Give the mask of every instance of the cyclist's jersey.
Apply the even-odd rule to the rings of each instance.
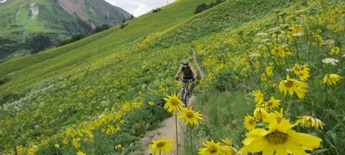
[[[190,68],[190,66],[184,67],[183,65],[182,67],[182,71],[184,74],[184,79],[192,79],[193,78],[193,74]]]

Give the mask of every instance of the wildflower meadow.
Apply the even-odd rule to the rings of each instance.
[[[344,96],[345,58],[345,2],[341,0],[302,0],[280,1],[228,0],[195,15],[194,8],[203,3],[212,3],[208,0],[179,0],[155,13],[150,13],[128,22],[126,28],[115,27],[75,43],[35,55],[0,64],[0,154],[31,155],[51,154],[62,155],[124,154],[141,155],[144,149],[150,149],[153,155],[168,154],[174,150],[185,155],[229,155],[233,154],[294,155],[314,154],[341,155],[345,152]],[[193,94],[194,98],[192,106],[186,107],[179,98],[180,82],[175,80],[174,76],[183,59],[189,59],[191,65],[200,67],[205,73],[204,77],[198,76]],[[162,135],[148,144],[139,143],[140,139],[149,131],[159,127],[159,123],[168,117],[174,117],[175,121],[174,126],[182,125],[184,130],[176,130],[176,134],[183,133],[183,137],[168,137]],[[180,146],[177,138],[184,139]],[[166,19],[164,23],[158,24],[162,19]]]
[[[196,129],[197,133],[191,134],[194,139],[199,139],[199,144],[193,144],[194,149],[185,147],[185,154],[195,154],[198,148],[198,154],[206,155],[215,154],[248,154],[252,153],[273,154],[342,154],[345,150],[343,138],[344,134],[344,111],[342,105],[344,84],[343,80],[344,74],[344,21],[344,2],[306,1],[276,11],[262,19],[254,22],[250,22],[228,32],[218,33],[193,42],[198,55],[207,76],[199,81],[202,88],[196,102],[198,109],[207,116]],[[237,113],[240,109],[243,113]],[[241,115],[242,119],[236,118]],[[223,100],[218,98],[228,98]]]

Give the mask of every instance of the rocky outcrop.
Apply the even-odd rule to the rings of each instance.
[[[70,14],[78,16],[81,19],[86,22],[95,29],[96,22],[95,24],[91,18],[90,20],[90,14],[100,14],[104,17],[108,18],[109,19],[118,19],[116,23],[115,21],[114,24],[119,24],[123,21],[121,20],[126,20],[130,19],[132,15],[120,8],[112,5],[103,0],[57,0],[57,2],[64,10]]]
[[[57,3],[66,11],[71,14],[75,14],[80,18],[85,21],[87,21],[89,18],[87,14],[82,10],[81,6],[86,4],[84,0],[57,0]]]
[[[31,15],[31,19],[34,19],[39,13],[39,6],[35,5],[35,3],[31,3],[29,7],[30,7]]]

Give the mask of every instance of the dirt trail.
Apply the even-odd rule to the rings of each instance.
[[[151,150],[148,145],[152,143],[153,140],[161,139],[161,135],[164,135],[166,140],[167,139],[173,138],[174,140],[174,145],[173,149],[170,153],[164,154],[167,155],[177,155],[176,144],[176,133],[175,120],[175,116],[173,116],[166,119],[162,122],[161,123],[161,127],[155,130],[151,131],[149,131],[141,141],[142,146],[145,148],[143,153],[141,154],[144,155],[150,155],[150,150]],[[178,138],[179,150],[178,155],[183,155],[183,146],[182,148],[183,142],[184,136],[183,136],[185,128],[184,121],[182,120],[178,120],[177,131],[178,129]],[[189,104],[193,105],[193,101],[195,98],[193,95],[189,100]]]
[[[193,58],[199,72],[201,78],[204,78],[205,74],[203,69],[201,68],[199,63],[197,57],[195,49],[193,49]]]
[[[161,123],[161,127],[155,130],[147,132],[144,138],[142,138],[140,142],[144,149],[144,152],[140,153],[140,155],[150,155],[150,150],[151,150],[148,145],[152,143],[153,140],[161,139],[161,135],[164,135],[166,140],[167,139],[174,138],[175,142],[174,141],[174,146],[172,151],[165,155],[177,155],[176,148],[176,137],[175,116],[166,119],[162,122]],[[183,120],[178,120],[178,128],[177,126],[178,133],[179,155],[183,155],[183,146],[182,148],[184,136],[183,135],[184,128],[184,124]],[[200,66],[197,59],[196,52],[193,48],[193,55],[194,61],[199,72],[199,75],[202,79],[205,75],[205,74],[203,70]],[[192,96],[189,100],[189,101],[188,105],[192,106],[194,102],[196,96]]]

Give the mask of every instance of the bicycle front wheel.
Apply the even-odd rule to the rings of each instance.
[[[180,99],[185,105],[186,107],[187,105],[187,94],[186,90],[182,88],[180,91]]]

